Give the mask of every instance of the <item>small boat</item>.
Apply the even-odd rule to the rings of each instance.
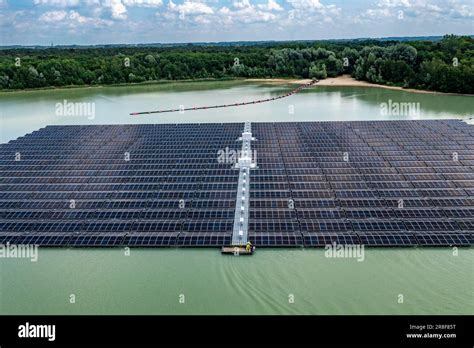
[[[249,251],[246,250],[245,246],[223,246],[221,249],[221,253],[224,254],[231,254],[236,256],[245,255],[251,255],[253,254],[255,250],[255,246],[252,246],[251,250]]]

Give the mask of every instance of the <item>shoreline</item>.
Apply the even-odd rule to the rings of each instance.
[[[313,79],[287,78],[250,78],[246,79],[242,78],[230,78],[228,79],[206,79],[184,80],[160,80],[148,82],[104,85],[71,86],[53,87],[47,87],[31,89],[11,90],[0,90],[0,96],[12,93],[19,93],[43,91],[59,91],[97,89],[112,87],[121,87],[148,86],[206,82],[214,83],[223,82],[258,83],[274,85],[303,84],[311,82]],[[473,97],[473,94],[466,94],[443,92],[417,89],[407,88],[377,84],[364,81],[357,80],[349,75],[340,75],[342,76],[328,78],[319,81],[312,86],[330,87],[354,87],[377,88],[401,91],[412,93],[441,95],[454,96],[466,96]]]
[[[453,96],[474,96],[471,94],[454,93],[434,91],[418,89],[398,87],[399,86],[393,86],[377,84],[364,81],[357,80],[349,75],[342,75],[335,78],[330,78],[323,80],[319,81],[316,85],[325,86],[331,86],[342,87],[346,86],[355,87],[359,87],[380,88],[392,90],[403,91],[414,93],[427,94],[452,95]]]
[[[6,89],[0,90],[0,95],[6,95],[10,93],[36,92],[39,91],[58,91],[79,90],[98,89],[112,87],[123,87],[146,86],[151,86],[173,84],[189,83],[210,82],[232,82],[245,81],[245,79],[195,79],[191,80],[163,80],[149,81],[134,83],[123,83],[103,85],[74,85],[57,87],[51,86],[49,87],[31,88],[10,90]]]
[[[333,87],[355,87],[378,88],[414,93],[427,94],[449,95],[454,96],[474,96],[474,95],[470,94],[453,93],[407,88],[377,84],[364,81],[357,80],[349,75],[341,75],[341,76],[328,78],[321,80],[314,84],[314,86]],[[294,83],[303,84],[311,81],[311,79],[284,79],[276,78],[274,79],[248,79],[245,81],[268,83],[278,85],[289,83]]]

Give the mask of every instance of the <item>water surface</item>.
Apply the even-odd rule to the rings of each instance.
[[[0,259],[0,314],[238,314],[474,314],[474,250],[461,248],[457,257],[450,248],[366,248],[364,261],[359,262],[355,259],[337,259],[325,257],[324,249],[259,249],[253,257],[221,255],[218,249],[132,249],[128,257],[123,249],[39,249],[39,261]],[[76,304],[69,303],[71,293],[75,295]],[[180,295],[184,295],[184,303],[180,303]],[[399,303],[399,295],[403,295],[403,303]],[[291,295],[295,303],[289,302]]]
[[[45,126],[55,124],[119,124],[164,123],[260,121],[342,121],[347,120],[406,119],[469,118],[474,116],[474,97],[426,94],[366,87],[327,87],[317,86],[304,90],[299,94],[272,102],[233,108],[192,111],[188,111],[183,114],[173,113],[136,116],[128,115],[133,112],[184,107],[235,103],[277,96],[287,92],[295,87],[294,85],[275,86],[235,81],[224,82],[200,82],[131,86],[34,91],[7,93],[0,93],[1,126],[0,135],[0,142],[6,142]],[[65,101],[76,103],[93,103],[96,116],[92,119],[86,116],[62,116],[56,114],[56,105]],[[383,115],[381,103],[395,103],[419,103],[420,114],[415,115]]]

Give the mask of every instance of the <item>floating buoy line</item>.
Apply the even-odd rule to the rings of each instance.
[[[302,85],[301,85],[290,92],[286,94],[276,97],[246,102],[227,104],[208,106],[204,106],[185,108],[171,109],[150,111],[136,112],[131,113],[130,115],[141,115],[150,114],[165,113],[178,112],[191,111],[212,109],[234,107],[255,104],[267,102],[289,97],[299,92],[303,89],[313,85],[318,82],[318,80],[314,80],[310,82]]]

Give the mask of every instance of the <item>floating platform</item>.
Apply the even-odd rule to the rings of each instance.
[[[221,253],[224,254],[231,254],[236,256],[243,255],[253,255],[254,251],[255,251],[255,247],[253,247],[250,251],[246,250],[245,246],[223,246],[221,249]]]
[[[242,148],[243,123],[49,126],[0,146],[0,244],[32,244],[55,247],[220,247],[232,244],[239,176],[239,170],[235,168],[236,151]],[[252,123],[252,147],[258,167],[252,170],[248,190],[248,240],[258,247],[323,247],[332,243],[371,246],[470,246],[474,239],[474,126],[458,120],[419,120],[413,121],[300,122]]]

